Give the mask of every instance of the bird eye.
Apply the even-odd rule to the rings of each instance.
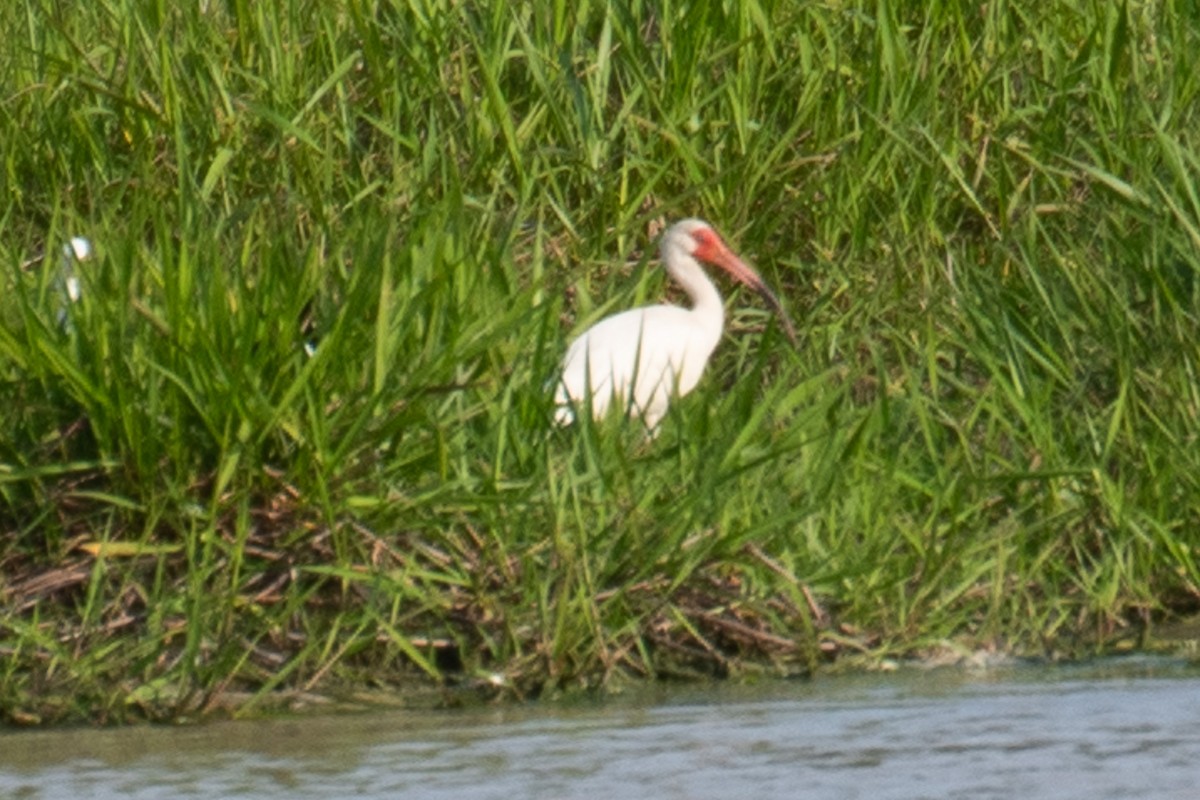
[[[693,231],[691,235],[695,245],[694,254],[703,260],[709,260],[722,249],[722,239],[710,228],[704,227]]]

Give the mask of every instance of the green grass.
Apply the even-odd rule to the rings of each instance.
[[[220,708],[246,713],[311,693],[442,688],[523,697],[648,677],[808,673],[824,664],[869,665],[956,648],[1056,655],[1111,649],[1200,606],[1200,148],[1200,27],[1193,7],[1179,2],[723,3],[219,2],[184,4],[106,0],[65,10],[47,0],[19,0],[0,9],[0,158],[0,718],[15,722],[189,718]],[[547,387],[570,334],[613,310],[678,295],[650,266],[656,225],[692,214],[712,220],[779,290],[804,333],[794,352],[747,293],[732,293],[728,332],[700,389],[674,406],[655,441],[619,420],[555,430]],[[85,294],[62,326],[57,254],[70,235],[89,236],[97,255],[80,269]]]

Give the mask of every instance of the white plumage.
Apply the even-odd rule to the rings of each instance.
[[[92,248],[89,240],[83,237],[72,237],[69,242],[63,245],[60,271],[56,280],[60,298],[60,304],[56,314],[57,321],[64,330],[71,330],[70,313],[70,305],[80,301],[82,294],[81,284],[75,268],[92,257]]]
[[[661,258],[670,276],[685,290],[692,303],[691,309],[668,305],[655,305],[629,310],[603,319],[585,331],[571,343],[564,358],[556,394],[556,420],[562,425],[574,421],[574,409],[584,407],[590,400],[593,417],[600,419],[614,406],[641,418],[647,429],[654,431],[673,397],[686,395],[697,385],[724,329],[724,307],[719,293],[700,265],[701,261],[723,268],[735,279],[755,289],[778,314],[792,343],[796,342],[794,330],[779,301],[756,272],[739,259],[709,224],[697,219],[687,219],[673,225],[661,238]]]

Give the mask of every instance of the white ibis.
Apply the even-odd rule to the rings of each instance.
[[[661,258],[670,276],[685,290],[691,301],[691,309],[669,305],[653,305],[625,311],[598,321],[572,342],[565,355],[556,394],[556,421],[562,425],[574,421],[574,409],[590,401],[594,418],[602,418],[614,405],[639,417],[652,434],[666,412],[672,397],[685,395],[696,386],[723,332],[724,310],[721,296],[698,262],[719,266],[737,280],[753,288],[778,315],[791,342],[796,345],[795,330],[777,298],[760,276],[737,256],[709,224],[697,219],[684,219],[667,230],[660,242]]]
[[[89,240],[83,237],[73,237],[62,247],[62,261],[60,274],[58,279],[60,292],[64,297],[57,313],[57,319],[60,325],[67,329],[70,329],[69,310],[70,304],[78,302],[81,297],[81,286],[74,267],[91,258],[92,248]]]

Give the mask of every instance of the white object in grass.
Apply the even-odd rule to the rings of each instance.
[[[606,318],[591,326],[570,344],[563,361],[555,398],[557,423],[568,424],[575,419],[575,409],[590,401],[593,416],[599,420],[615,405],[641,418],[648,430],[654,432],[674,396],[684,396],[696,386],[723,332],[724,308],[720,295],[699,262],[720,267],[736,280],[754,289],[779,317],[790,340],[796,344],[795,331],[778,298],[755,271],[744,263],[708,223],[692,218],[674,224],[661,238],[661,258],[670,277],[685,290],[691,301],[691,309],[669,305],[654,305],[629,310]]]
[[[92,253],[92,249],[89,240],[83,237],[73,237],[63,247],[63,269],[62,273],[64,289],[71,303],[78,302],[81,296],[81,290],[79,280],[74,268],[76,263],[80,263],[89,259]]]
[[[57,315],[58,324],[68,332],[72,329],[69,307],[80,300],[82,295],[82,288],[76,269],[77,265],[91,258],[92,248],[90,241],[83,237],[73,237],[62,247],[62,261],[58,280],[60,292],[63,296]]]

